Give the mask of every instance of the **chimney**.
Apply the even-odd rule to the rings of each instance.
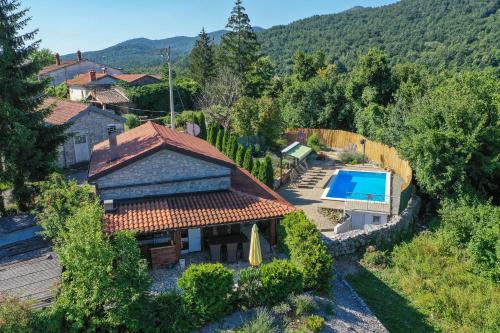
[[[95,70],[91,70],[89,73],[90,82],[91,81],[95,81],[96,79],[96,72]]]
[[[56,65],[59,66],[61,65],[61,61],[59,53],[56,53],[55,56]]]
[[[80,50],[79,49],[76,53],[77,59],[78,62],[82,61],[82,55]]]
[[[110,154],[110,158],[109,162],[116,160],[119,156],[118,155],[118,151],[116,127],[114,126],[109,126],[108,129],[109,144]]]
[[[115,210],[114,204],[114,200],[110,199],[103,201],[104,209],[105,213],[107,213],[114,212]]]

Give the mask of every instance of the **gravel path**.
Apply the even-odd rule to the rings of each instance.
[[[325,322],[325,328],[322,332],[369,332],[384,333],[388,331],[371,311],[363,301],[354,291],[347,282],[338,275],[334,281],[334,302],[335,306],[334,311],[335,315],[333,319]]]

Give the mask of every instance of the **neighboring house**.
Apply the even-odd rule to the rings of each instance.
[[[67,130],[68,138],[64,144],[59,148],[58,165],[61,167],[67,167],[81,163],[88,162],[90,158],[90,153],[94,144],[106,139],[108,136],[108,131],[113,131],[119,133],[123,132],[126,119],[113,113],[113,112],[100,109],[94,106],[82,103],[56,99],[49,97],[44,100],[43,107],[52,106],[52,113],[45,119],[46,123],[52,125],[71,124]]]
[[[155,268],[176,263],[182,253],[196,252],[225,240],[248,246],[240,232],[244,228],[248,229],[250,224],[258,222],[260,230],[267,236],[271,245],[276,244],[277,224],[280,219],[295,208],[269,188],[204,140],[168,128],[151,122],[146,123],[117,136],[111,135],[109,139],[94,146],[89,167],[88,182],[95,185],[97,193],[104,202],[105,210],[104,231],[110,233],[125,230],[137,230],[142,251]],[[228,243],[228,254],[231,247]]]
[[[80,51],[77,51],[75,60],[61,61],[60,57],[58,53],[55,54],[55,63],[44,68],[38,73],[38,79],[50,78],[51,85],[55,86],[74,78],[76,76],[80,74],[87,73],[92,70],[97,72],[105,69],[109,74],[122,74],[121,70],[106,66],[102,64],[96,63],[86,59],[83,59]]]
[[[66,82],[68,83],[70,99],[74,101],[88,100],[91,95],[99,90],[108,90],[120,81],[124,81],[128,86],[139,86],[161,82],[161,80],[155,76],[147,74],[112,74],[106,71],[98,72],[92,70],[87,73],[81,74]]]

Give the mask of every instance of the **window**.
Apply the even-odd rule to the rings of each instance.
[[[77,134],[74,138],[75,144],[82,144],[86,143],[86,136],[84,135]]]
[[[117,129],[115,124],[111,124],[107,125],[107,130],[108,134],[115,133],[117,132]]]
[[[373,216],[372,219],[373,217],[372,222],[374,224],[380,224],[381,218],[380,216]]]

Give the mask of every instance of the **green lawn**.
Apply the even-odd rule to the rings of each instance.
[[[356,291],[363,299],[378,318],[390,332],[434,332],[435,330],[429,324],[423,314],[409,304],[408,300],[403,297],[373,273],[367,269],[362,267],[357,274],[347,276],[347,280]]]

